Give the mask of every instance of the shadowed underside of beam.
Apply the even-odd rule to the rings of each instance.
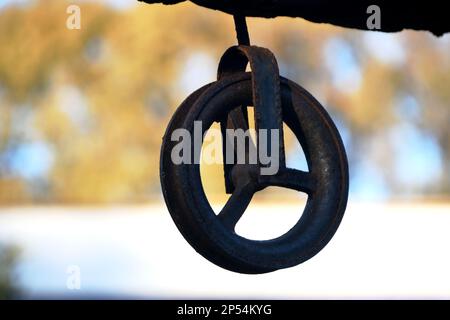
[[[316,23],[328,23],[338,26],[368,30],[367,20],[372,13],[367,13],[368,7],[375,4],[380,7],[381,27],[378,31],[393,32],[400,31],[404,29],[422,30],[429,31],[436,35],[441,35],[450,31],[450,24],[449,13],[445,7],[445,1],[432,1],[434,0],[416,2],[400,0],[380,1],[366,0],[262,0],[191,0],[192,2],[211,9],[218,10],[231,14],[237,14],[246,16],[271,18],[279,16],[300,17]],[[138,0],[150,3],[156,3],[173,4],[185,1],[186,0]]]

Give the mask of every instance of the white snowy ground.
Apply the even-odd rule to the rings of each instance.
[[[163,205],[128,207],[71,208],[55,207],[0,208],[0,243],[18,244],[23,249],[18,270],[18,280],[31,297],[62,297],[201,298],[364,298],[450,298],[450,204],[395,204],[351,203],[339,230],[328,246],[310,261],[296,267],[263,275],[241,275],[218,268],[197,254],[180,235]],[[298,218],[299,206],[259,204],[251,208],[246,227],[243,221],[242,234],[258,236],[257,230],[266,230],[273,236],[281,234]],[[67,289],[68,270],[69,266],[79,266],[81,274],[81,290]]]

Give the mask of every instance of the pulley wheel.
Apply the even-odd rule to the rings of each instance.
[[[214,122],[219,122],[238,106],[253,105],[251,73],[240,72],[223,78],[196,91],[181,104],[170,122],[163,140],[161,155],[161,180],[164,197],[171,215],[180,232],[196,251],[215,264],[232,271],[243,273],[264,273],[294,266],[308,260],[320,251],[330,240],[336,232],[345,211],[348,195],[348,164],[343,144],[336,128],[326,111],[306,90],[289,80],[280,77],[280,92],[283,121],[292,131],[304,150],[309,169],[308,172],[283,167],[274,175],[261,175],[254,165],[235,165],[231,171],[234,188],[233,193],[219,214],[215,214],[208,201],[202,185],[199,164],[174,164],[171,158],[172,149],[180,142],[170,140],[175,129],[184,128],[194,136],[194,121],[201,121],[204,134]],[[289,231],[275,239],[259,241],[245,238],[235,233],[235,226],[250,202],[254,193],[268,186],[284,187],[306,193],[308,197],[302,216]]]

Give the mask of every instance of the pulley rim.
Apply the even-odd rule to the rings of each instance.
[[[204,129],[239,103],[251,105],[251,75],[247,73],[240,73],[228,77],[200,89],[193,94],[180,106],[169,125],[164,138],[161,154],[161,180],[164,196],[174,222],[188,242],[201,254],[214,263],[230,270],[243,273],[263,273],[293,266],[306,261],[316,254],[329,242],[336,231],[344,214],[348,195],[348,165],[342,141],[331,119],[323,108],[311,95],[298,85],[286,79],[281,79],[283,106],[283,120],[289,125],[304,148],[311,174],[316,176],[319,190],[309,195],[308,201],[302,217],[293,228],[283,235],[271,240],[257,241],[244,238],[226,228],[217,218],[208,202],[202,186],[198,165],[174,165],[170,158],[170,151],[173,143],[170,139],[171,132],[178,128],[192,129],[193,122],[200,119],[207,122]],[[316,135],[316,139],[322,139],[323,146],[318,149],[310,135]],[[234,98],[225,97],[226,90],[232,90]],[[220,106],[220,95],[225,99],[227,106]],[[309,119],[301,119],[298,115],[309,115]],[[297,116],[298,126],[293,123],[293,117]],[[320,163],[320,170],[316,169]]]

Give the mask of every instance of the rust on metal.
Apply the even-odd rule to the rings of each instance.
[[[308,92],[298,85],[280,76],[276,59],[269,49],[251,46],[244,16],[235,16],[235,23],[239,45],[227,49],[219,62],[218,80],[199,89],[189,96],[179,107],[171,120],[164,136],[161,152],[160,175],[163,194],[170,213],[178,229],[195,250],[215,264],[232,271],[244,273],[264,273],[294,266],[309,259],[319,252],[333,237],[344,215],[348,196],[348,166],[344,147],[338,132],[327,112]],[[232,194],[218,215],[213,211],[206,197],[201,180],[199,162],[175,164],[171,156],[176,143],[171,137],[175,130],[182,129],[195,136],[195,123],[202,123],[202,137],[214,123],[221,123],[224,158],[231,144],[228,129],[247,131],[249,127],[247,106],[253,106],[256,135],[256,147],[250,139],[245,148],[245,163],[224,161],[224,179],[226,192]],[[308,194],[307,204],[301,217],[289,231],[275,239],[258,241],[243,237],[236,233],[236,226],[255,194],[269,186],[276,186],[295,190]],[[283,123],[289,127],[304,150],[309,170],[303,171],[286,167],[283,130]],[[276,155],[279,170],[267,176],[262,173],[265,164],[259,159],[262,147],[268,155]],[[266,140],[265,145],[261,141],[260,130],[277,133],[278,140]],[[193,159],[200,159],[200,150],[191,144],[189,153]],[[250,163],[250,152],[256,149],[258,157],[256,163]],[[233,158],[237,159],[239,150],[232,147]],[[252,72],[244,72],[249,63]]]

